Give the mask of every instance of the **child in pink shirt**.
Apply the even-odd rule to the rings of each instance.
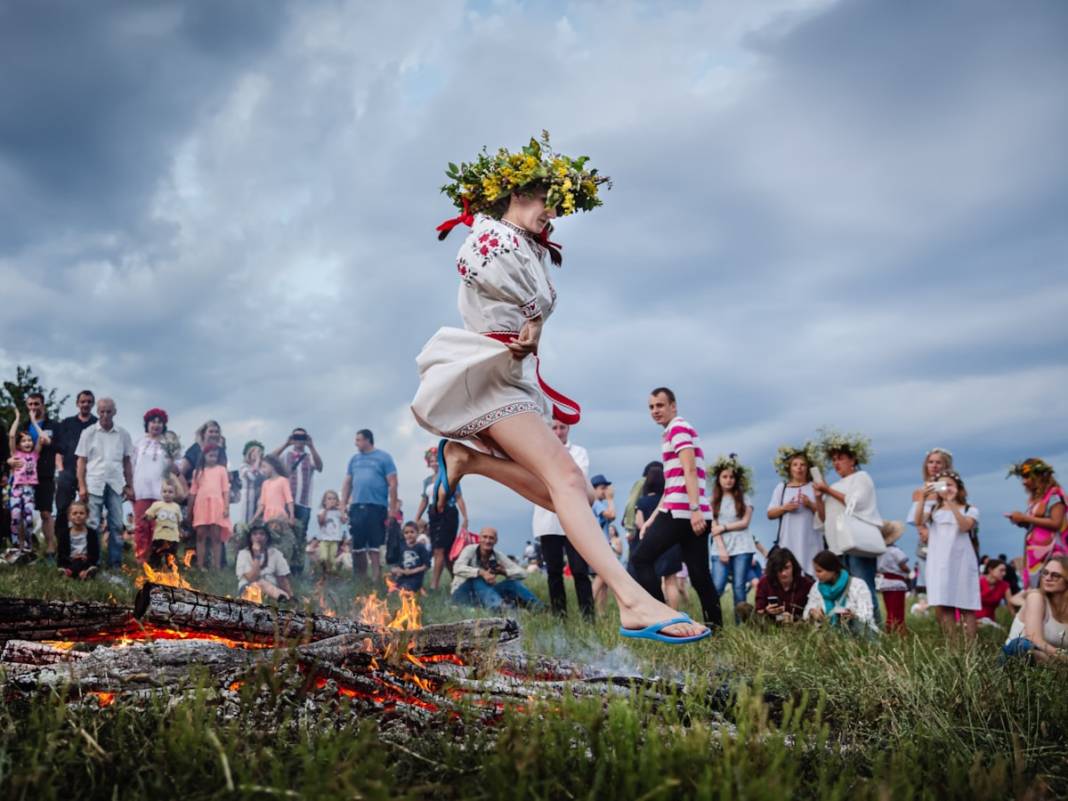
[[[290,523],[294,523],[294,500],[286,471],[279,458],[271,454],[263,456],[260,471],[267,478],[262,485],[256,517],[265,522],[280,517],[287,519]]]
[[[189,507],[192,511],[192,524],[196,533],[197,567],[221,567],[222,546],[229,538],[233,528],[229,517],[229,476],[225,467],[219,464],[219,447],[212,442],[203,447],[199,465],[194,474],[189,496]]]

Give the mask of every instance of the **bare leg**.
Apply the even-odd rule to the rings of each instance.
[[[367,550],[353,550],[354,572],[357,578],[366,578],[367,574]]]
[[[205,569],[208,556],[207,552],[208,548],[208,534],[206,526],[197,526],[195,530],[197,546],[196,547],[197,565],[199,569]]]
[[[594,578],[592,590],[596,610],[599,614],[604,612],[604,608],[607,601],[607,585],[599,575]]]
[[[977,623],[976,612],[969,610],[961,610],[962,621],[967,639],[971,641],[975,641],[977,634]]]
[[[445,565],[445,553],[444,549],[435,549],[433,552],[433,559],[434,565],[431,586],[433,590],[439,589],[441,576]]]
[[[679,582],[675,575],[663,577],[662,582],[663,591],[666,602],[670,607],[676,610],[680,609],[680,603]]]
[[[366,551],[367,558],[370,568],[370,576],[372,581],[377,583],[381,578],[380,555],[380,550],[377,548],[372,548]]]
[[[519,487],[503,480],[504,476],[517,481],[536,496],[538,483],[548,491],[552,508],[558,516],[570,542],[613,592],[620,610],[621,625],[628,628],[638,628],[654,624],[676,616],[676,612],[647,593],[619,562],[590,511],[587,492],[588,482],[561,443],[537,414],[527,413],[504,419],[490,427],[493,439],[523,471],[497,465],[508,465],[508,461],[497,459],[479,464],[484,474],[519,491]],[[704,626],[695,623],[669,625],[662,632],[675,636],[695,636],[707,630]],[[448,462],[449,451],[460,451],[450,447],[445,454]],[[525,492],[521,492],[526,497],[542,505]],[[468,471],[461,468],[456,478]]]
[[[221,532],[221,526],[215,525],[211,527],[211,549],[212,569],[221,569],[222,565],[222,548],[223,546]]]
[[[54,519],[50,511],[46,511],[40,510],[42,524],[42,528],[46,545],[46,553],[53,555],[57,553],[57,543],[54,531],[55,528]]]
[[[445,447],[446,470],[452,487],[465,475],[482,475],[506,486],[537,505],[553,511],[552,499],[545,484],[529,470],[514,461],[498,457],[475,450],[459,442],[448,442]],[[439,489],[438,509],[444,509],[444,487]]]

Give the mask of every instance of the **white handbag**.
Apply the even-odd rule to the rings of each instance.
[[[840,553],[876,557],[885,553],[886,549],[881,526],[854,514],[855,501],[850,500],[836,522],[835,550]]]

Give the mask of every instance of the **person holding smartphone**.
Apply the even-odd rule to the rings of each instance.
[[[768,557],[765,572],[757,583],[754,612],[764,619],[785,623],[792,622],[800,619],[815,580],[802,572],[800,564],[794,554],[787,548],[779,547],[771,552]]]
[[[312,439],[304,427],[296,427],[285,443],[274,450],[271,455],[283,459],[283,463],[288,473],[291,492],[294,502],[294,516],[300,524],[296,533],[297,543],[294,552],[292,571],[296,574],[303,573],[307,534],[312,510],[310,505],[312,496],[313,472],[322,472],[323,463]]]

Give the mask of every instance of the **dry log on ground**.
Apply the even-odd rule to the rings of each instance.
[[[119,635],[133,624],[132,608],[123,606],[94,602],[72,601],[55,601],[21,598],[0,598],[0,643],[13,639],[37,641],[44,640],[70,640],[85,641],[109,634]]]
[[[135,599],[134,614],[142,623],[151,623],[157,626],[208,633],[237,641],[264,643],[287,641],[309,642],[347,634],[361,634],[365,636],[375,633],[377,629],[349,620],[258,604],[254,602],[217,596],[183,588],[146,583]]]

